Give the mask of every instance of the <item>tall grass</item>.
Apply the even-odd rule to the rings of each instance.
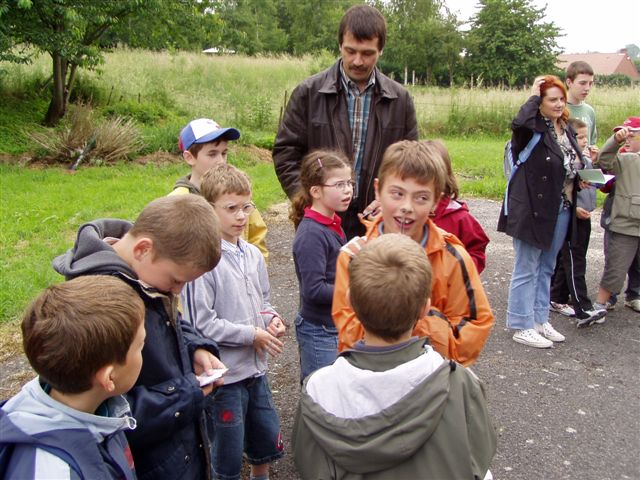
[[[331,58],[258,57],[247,57],[239,55],[213,56],[188,52],[166,53],[119,49],[105,55],[105,62],[98,71],[81,71],[75,89],[75,98],[90,101],[105,115],[128,115],[140,122],[147,151],[175,150],[177,133],[188,120],[199,117],[210,117],[222,124],[237,126],[243,134],[242,140],[268,147],[272,144],[284,99],[300,81],[330,62]],[[511,120],[528,95],[528,91],[520,90],[445,88],[417,86],[409,88],[414,98],[422,138],[437,136],[470,136],[480,133],[502,137],[507,137]],[[50,61],[49,56],[41,56],[30,66],[0,63],[0,95],[4,96],[0,109],[0,132],[9,134],[0,141],[0,152],[19,153],[34,148],[20,131],[24,128],[39,128],[35,125],[44,115],[47,104],[41,86],[49,75]],[[629,116],[638,114],[640,87],[600,87],[595,86],[588,100],[596,109],[601,143],[606,138],[613,127]],[[15,110],[35,102],[24,114],[24,122],[15,117]]]

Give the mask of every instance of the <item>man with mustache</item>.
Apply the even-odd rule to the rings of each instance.
[[[346,12],[339,25],[338,40],[341,58],[328,69],[306,79],[294,90],[288,103],[276,137],[273,152],[273,161],[279,181],[288,196],[292,197],[298,188],[301,162],[306,153],[315,149],[336,150],[343,152],[351,161],[356,184],[352,201],[347,211],[341,214],[343,228],[348,239],[365,233],[359,220],[362,213],[366,217],[377,212],[373,183],[384,152],[388,146],[403,139],[418,140],[415,110],[412,99],[407,90],[377,70],[376,65],[383,52],[386,38],[386,22],[379,10],[367,5],[356,5]]]

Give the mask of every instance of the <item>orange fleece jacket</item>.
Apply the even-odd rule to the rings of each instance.
[[[494,317],[474,263],[462,244],[455,236],[440,229],[429,219],[427,223],[429,234],[425,250],[431,263],[433,272],[431,302],[431,309],[426,317],[420,318],[412,334],[420,337],[426,336],[435,350],[444,356],[467,366],[475,362],[487,340],[494,322]],[[342,251],[338,258],[332,310],[332,316],[339,333],[339,351],[349,348],[364,336],[364,330],[347,300],[347,293],[349,286],[348,265],[351,257]],[[366,238],[371,239],[379,236],[378,224],[383,220],[380,216],[375,222],[365,222],[367,229]],[[385,292],[375,292],[383,300]]]

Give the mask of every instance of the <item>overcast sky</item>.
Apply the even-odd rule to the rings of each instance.
[[[592,52],[613,53],[629,44],[634,44],[640,46],[640,0],[533,0],[532,4],[539,8],[548,5],[546,11],[546,21],[550,21],[560,28],[566,36],[558,38],[558,44],[565,53],[581,53]],[[444,0],[451,11],[457,14],[458,18],[465,20],[469,19],[475,12],[479,3],[477,0]]]

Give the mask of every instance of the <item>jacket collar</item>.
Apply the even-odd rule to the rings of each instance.
[[[319,93],[326,94],[336,94],[342,90],[342,84],[340,76],[340,71],[341,59],[338,59],[333,66],[329,68],[322,84],[319,89]],[[375,81],[374,90],[375,94],[388,99],[396,99],[397,95],[391,87],[393,81],[381,73],[377,67],[374,69]]]

